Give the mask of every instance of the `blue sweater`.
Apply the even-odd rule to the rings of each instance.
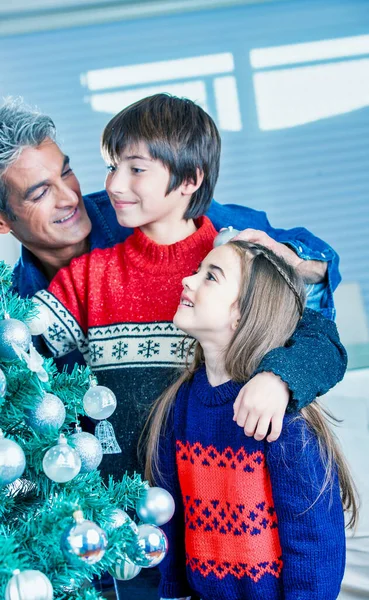
[[[270,444],[247,437],[233,420],[233,403],[242,385],[230,381],[213,389],[208,382],[204,366],[195,375],[191,383],[185,384],[180,389],[160,446],[160,484],[171,492],[175,499],[176,511],[172,520],[163,527],[169,537],[169,553],[161,565],[160,595],[165,598],[176,598],[196,593],[204,600],[331,600],[337,599],[344,571],[345,557],[344,518],[337,475],[332,486],[319,496],[325,473],[316,437],[302,417],[286,416],[281,436],[276,442]]]

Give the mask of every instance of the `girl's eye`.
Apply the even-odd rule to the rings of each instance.
[[[217,281],[215,276],[210,272],[208,271],[206,275],[206,279],[212,281]]]
[[[109,172],[112,173],[116,171],[116,167],[113,165],[107,165],[107,167],[106,167]]]

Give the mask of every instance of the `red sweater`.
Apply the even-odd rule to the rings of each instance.
[[[97,375],[99,383],[112,389],[117,396],[118,404],[116,411],[109,420],[113,425],[122,455],[105,455],[101,469],[117,477],[138,467],[136,455],[137,442],[149,406],[164,390],[173,378],[177,367],[184,364],[188,343],[184,339],[184,333],[173,325],[172,320],[177,308],[182,288],[182,279],[193,272],[211,249],[217,232],[208,218],[202,217],[197,222],[198,228],[196,232],[184,240],[172,245],[157,245],[138,229],[124,242],[105,250],[97,249],[72,261],[69,266],[59,271],[48,289],[37,293],[36,298],[48,306],[52,316],[52,323],[44,337],[54,356],[62,356],[77,347],[84,355],[87,363]]]

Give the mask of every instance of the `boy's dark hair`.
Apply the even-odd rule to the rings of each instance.
[[[193,195],[184,216],[185,219],[195,218],[205,214],[213,197],[214,188],[218,178],[221,142],[219,133],[213,120],[202,108],[190,100],[161,93],[140,100],[124,109],[111,119],[103,132],[101,146],[102,153],[105,159],[116,164],[120,162],[123,151],[129,146],[144,142],[147,146],[150,156],[154,159],[160,160],[170,171],[170,179],[167,194],[179,187],[185,181],[197,181],[197,169],[204,173],[204,178],[200,187]]]

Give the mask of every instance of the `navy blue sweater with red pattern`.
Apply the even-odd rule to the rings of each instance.
[[[208,382],[205,367],[201,367],[190,383],[184,384],[179,391],[160,445],[160,465],[162,470],[159,483],[171,492],[175,499],[176,511],[172,520],[163,527],[169,538],[169,553],[161,565],[162,578],[160,592],[163,598],[176,598],[196,593],[204,600],[330,600],[337,599],[344,571],[345,557],[344,518],[337,475],[332,486],[320,495],[325,473],[316,437],[302,417],[286,415],[281,437],[274,443],[247,438],[240,427],[233,421],[233,403],[242,385],[230,381],[213,389]]]

